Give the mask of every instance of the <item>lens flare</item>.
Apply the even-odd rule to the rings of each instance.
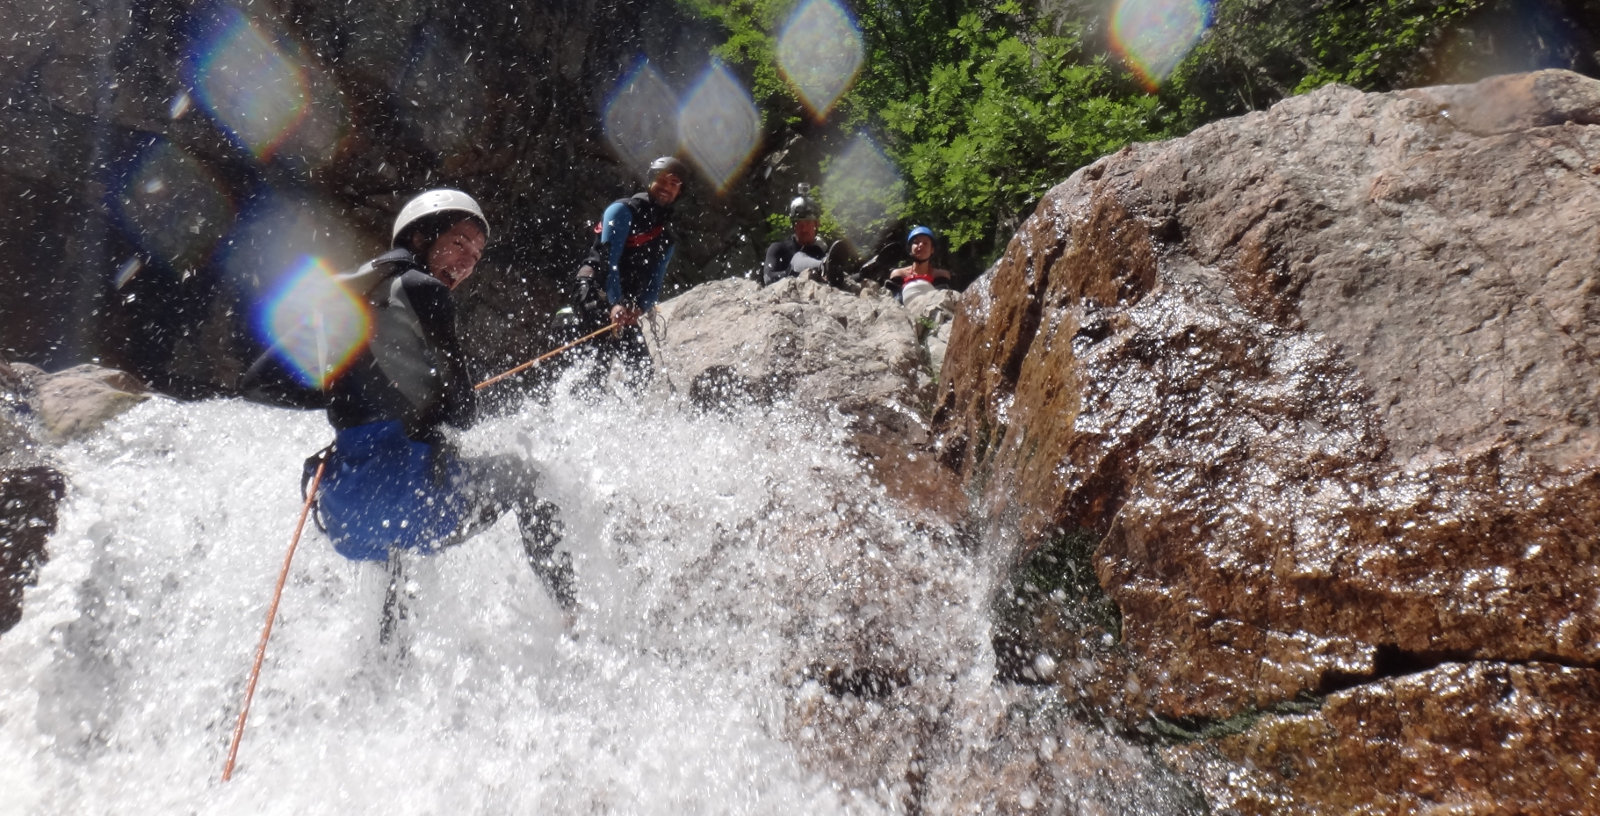
[[[687,97],[678,118],[680,138],[692,160],[712,180],[719,191],[725,188],[750,160],[759,144],[760,134],[760,116],[748,92],[720,61],[714,61]]]
[[[344,371],[371,337],[371,321],[365,301],[351,293],[337,281],[333,271],[322,258],[307,257],[259,311],[257,317],[257,333],[261,340],[275,348],[301,382],[321,389]]]
[[[270,158],[306,116],[310,100],[304,71],[279,48],[277,43],[235,7],[228,6],[219,8],[197,40],[198,48],[187,77],[204,109],[242,146],[262,161]]]
[[[1165,80],[1200,39],[1211,23],[1213,3],[1209,0],[1119,0],[1112,16],[1111,27],[1112,45],[1134,70],[1148,89],[1154,90]]]
[[[326,166],[334,161],[352,132],[350,109],[336,83],[324,71],[309,69],[304,73],[310,101],[305,115],[298,124],[282,141],[276,152],[277,159],[308,168]]]
[[[648,60],[641,60],[634,70],[619,84],[605,107],[603,125],[606,139],[626,167],[643,169],[654,157],[676,155],[680,146],[677,119],[678,102],[675,94]]]
[[[167,141],[159,139],[132,158],[119,175],[109,201],[114,217],[148,256],[179,272],[198,269],[207,263],[217,242],[232,226],[235,215],[233,204],[223,185],[204,163]]]
[[[867,135],[859,133],[842,153],[829,162],[826,176],[820,192],[822,199],[851,242],[858,247],[870,246],[893,219],[897,218],[904,208],[905,184],[894,165]]]
[[[345,220],[342,206],[309,198],[275,194],[268,194],[249,203],[221,244],[220,261],[212,266],[221,270],[221,282],[242,301],[241,314],[256,315],[259,303],[282,291],[287,281],[300,272],[307,257],[323,259],[337,268],[354,268],[360,260],[374,256],[386,246],[381,235],[371,235],[354,228]]]
[[[835,0],[806,0],[791,16],[779,36],[777,54],[779,68],[818,121],[823,120],[838,100],[853,83],[864,61],[864,48],[860,32],[847,11]]]

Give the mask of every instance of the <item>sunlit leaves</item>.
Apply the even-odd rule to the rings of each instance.
[[[952,248],[992,239],[1001,225],[1013,224],[1033,201],[1080,166],[1133,141],[1157,136],[1154,98],[1131,91],[1125,77],[1103,59],[1085,55],[1074,32],[1051,34],[1025,27],[1015,32],[986,23],[975,14],[964,17],[956,30],[969,49],[962,59],[933,66],[926,91],[889,105],[884,114],[885,126],[895,137],[909,185],[912,213],[941,224]]]

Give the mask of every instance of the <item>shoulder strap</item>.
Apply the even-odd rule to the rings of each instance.
[[[659,237],[665,231],[665,223],[660,223],[648,230],[628,236],[625,240],[625,246],[629,248],[636,248],[649,243]],[[648,200],[644,193],[626,198],[620,199],[613,203],[622,203],[630,209],[634,218],[638,217],[641,209]],[[603,232],[603,222],[596,222],[593,227],[594,232],[597,236]]]
[[[339,274],[335,279],[351,293],[369,300],[376,300],[375,295],[379,295],[379,287],[386,281],[396,279],[415,264],[415,259],[409,251],[404,249],[394,249],[367,262],[355,270]]]

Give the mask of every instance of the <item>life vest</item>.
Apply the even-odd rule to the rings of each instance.
[[[423,423],[438,412],[446,394],[445,365],[438,352],[427,339],[420,320],[405,291],[403,277],[406,272],[419,269],[410,251],[396,249],[372,259],[357,269],[336,276],[335,280],[348,291],[368,303],[372,329],[367,348],[376,366],[381,382],[372,382],[371,372],[348,371],[343,377],[360,377],[370,381],[354,384],[373,416],[403,420],[409,425]]]
[[[630,214],[629,234],[624,240],[624,248],[617,271],[624,300],[639,298],[650,284],[662,260],[675,242],[675,236],[667,224],[671,209],[654,204],[645,192],[612,203],[621,203],[628,207]],[[596,236],[582,266],[588,266],[604,274],[610,263],[609,248],[599,239],[604,225],[597,223],[594,228]]]

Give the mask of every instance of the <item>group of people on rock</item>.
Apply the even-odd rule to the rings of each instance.
[[[806,278],[847,290],[858,291],[863,283],[862,274],[848,275],[844,271],[843,240],[826,245],[819,238],[820,206],[807,195],[808,187],[802,186],[797,196],[789,204],[787,213],[792,233],[768,246],[760,272],[761,285],[770,285],[786,278]],[[918,225],[907,234],[905,249],[910,258],[910,265],[892,269],[883,282],[905,304],[937,287],[950,285],[951,272],[932,265],[936,236],[930,228]],[[870,261],[861,268],[870,269],[874,264]]]
[[[385,562],[390,565],[392,599],[402,552],[432,553],[464,541],[510,511],[517,517],[527,561],[570,617],[576,602],[570,553],[562,549],[563,529],[556,506],[536,494],[539,476],[529,464],[511,456],[466,457],[456,450],[443,428],[467,428],[480,417],[479,403],[457,332],[452,292],[473,274],[491,235],[490,222],[472,196],[454,189],[433,189],[404,205],[392,226],[391,249],[342,277],[342,284],[371,307],[372,335],[359,354],[329,381],[309,385],[277,347],[269,349],[248,369],[240,385],[248,398],[273,404],[325,410],[335,442],[307,461],[301,489],[313,492],[318,518],[340,554],[353,560]],[[572,305],[558,313],[566,338],[588,337],[596,379],[620,362],[627,383],[636,389],[650,380],[652,368],[641,323],[656,306],[675,247],[669,220],[689,174],[680,160],[663,156],[649,165],[644,191],[609,204],[596,228],[596,238],[574,277]],[[824,248],[817,236],[821,208],[802,191],[787,209],[794,234],[770,246],[762,272],[763,284],[801,275],[840,287],[847,283],[836,257],[842,242]],[[911,263],[887,276],[905,301],[950,279],[950,272],[931,266],[935,234],[919,225],[906,237]]]

